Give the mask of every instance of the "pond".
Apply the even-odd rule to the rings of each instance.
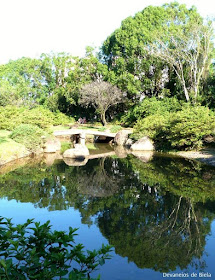
[[[57,160],[51,165],[43,160],[29,161],[27,165],[20,166],[0,175],[0,215],[12,218],[14,223],[23,223],[29,218],[33,218],[37,221],[45,222],[50,219],[53,229],[68,231],[69,226],[79,228],[76,241],[82,243],[89,249],[99,248],[103,244],[113,244],[112,259],[107,261],[93,276],[101,274],[101,280],[160,280],[165,278],[172,279],[193,279],[190,274],[197,273],[197,279],[215,279],[215,249],[215,168],[194,161],[155,154],[152,158],[142,155],[138,157],[131,155],[121,159],[115,155],[108,157],[89,159],[84,166],[70,166],[61,160]]]

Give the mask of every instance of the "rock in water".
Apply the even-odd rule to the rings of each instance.
[[[114,143],[117,145],[121,146],[125,145],[126,141],[128,140],[128,136],[131,132],[128,130],[122,130],[120,131],[116,134],[116,135],[114,139]]]
[[[134,151],[151,151],[155,150],[152,140],[148,137],[146,136],[140,139],[131,146],[131,150]]]
[[[44,145],[43,149],[44,153],[54,153],[60,150],[61,148],[61,143],[58,139],[54,138],[55,139],[51,139],[47,140],[45,144]]]
[[[69,149],[64,152],[63,157],[66,158],[79,158],[83,157],[84,158],[89,155],[89,151],[87,147],[84,145],[79,144],[75,144],[75,148]]]

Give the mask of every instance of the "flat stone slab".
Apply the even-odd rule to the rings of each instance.
[[[56,131],[53,133],[55,137],[59,136],[76,135],[80,134],[85,135],[93,135],[98,136],[113,137],[113,139],[116,135],[116,133],[105,132],[99,131],[90,130],[74,129],[67,129],[69,130]]]

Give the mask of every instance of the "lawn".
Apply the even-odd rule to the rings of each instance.
[[[28,153],[24,145],[20,144],[9,138],[9,136],[11,132],[3,130],[0,130],[0,165],[1,165],[12,160],[14,160],[23,156],[27,155]]]

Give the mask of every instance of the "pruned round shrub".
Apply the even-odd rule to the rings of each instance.
[[[163,115],[170,112],[176,112],[180,110],[181,110],[182,106],[181,102],[177,99],[173,97],[174,98],[170,98],[158,99],[154,97],[150,98],[146,98],[138,105],[131,109],[121,118],[121,122],[126,125],[131,125],[135,123],[136,121],[149,116],[152,115]]]
[[[147,136],[153,139],[156,139],[162,136],[160,135],[162,134],[167,130],[169,123],[169,114],[167,113],[168,114],[160,115],[157,114],[149,116],[143,119],[137,121],[136,125],[134,127],[134,132],[132,136],[133,138],[137,140],[142,137],[145,136]]]
[[[21,144],[25,145],[26,148],[31,151],[34,152],[41,146],[42,142],[42,137],[45,133],[42,129],[37,126],[28,124],[22,124],[18,126],[12,131],[12,132],[10,136],[13,140]]]
[[[201,106],[191,107],[192,106],[187,106],[181,110],[177,112],[171,113],[166,113],[162,115],[157,114],[149,116],[143,119],[138,121],[134,127],[134,131],[133,138],[138,139],[147,135],[153,139],[156,145],[159,150],[168,149],[177,149],[181,150],[196,149],[200,149],[203,145],[204,138],[210,135],[215,135],[215,115],[212,111],[205,107]]]
[[[168,134],[167,133],[167,138],[170,142],[173,148],[182,149],[199,149],[202,147],[204,138],[207,136],[215,134],[215,115],[212,111],[205,107],[201,106],[195,107],[189,107],[175,113],[170,119],[170,130]]]

